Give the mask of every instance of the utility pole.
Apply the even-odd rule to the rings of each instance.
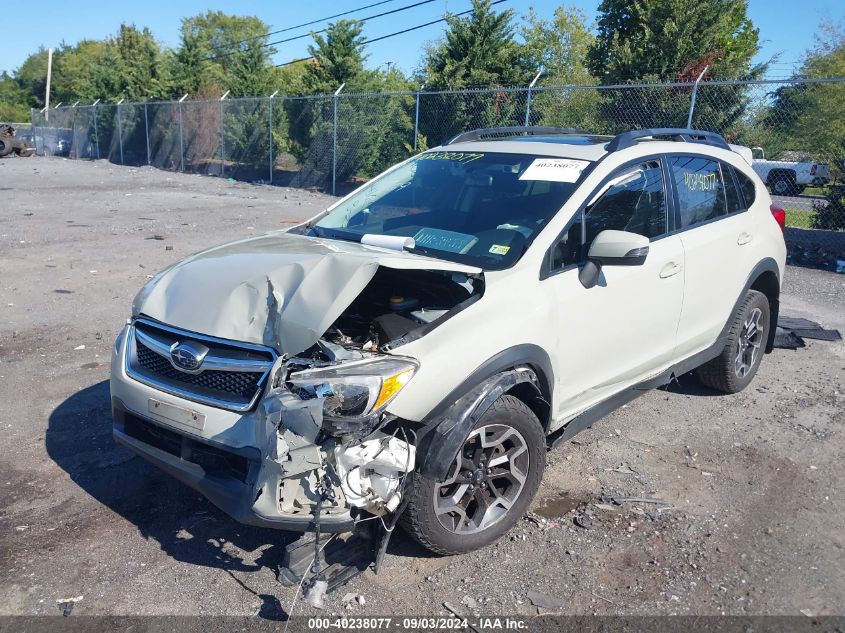
[[[45,111],[45,120],[49,122],[49,115],[50,95],[51,85],[52,63],[52,59],[53,49],[49,47],[48,52],[47,79],[46,80]]]

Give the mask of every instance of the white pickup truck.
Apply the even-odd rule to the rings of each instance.
[[[774,195],[800,195],[807,186],[824,186],[830,181],[830,166],[824,163],[781,160],[766,160],[763,149],[759,147],[753,147],[752,152],[755,157],[752,162],[752,168],[768,187]]]

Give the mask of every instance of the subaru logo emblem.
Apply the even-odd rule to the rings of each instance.
[[[170,355],[171,364],[178,370],[192,373],[196,373],[200,371],[203,362],[210,349],[199,343],[188,341],[175,343],[171,348]]]

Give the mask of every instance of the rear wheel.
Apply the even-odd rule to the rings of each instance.
[[[762,293],[751,290],[747,294],[735,316],[725,347],[719,356],[698,368],[696,372],[702,383],[714,389],[727,393],[736,393],[742,390],[753,380],[764,354],[770,326],[770,310],[768,300]]]
[[[797,186],[794,177],[784,174],[775,175],[770,186],[773,194],[782,196],[793,195],[797,195]]]
[[[471,551],[490,544],[509,531],[526,511],[538,488],[545,463],[545,437],[538,419],[525,404],[513,396],[505,395],[498,399],[484,414],[468,434],[443,480],[436,481],[416,475],[409,505],[403,516],[403,527],[416,540],[429,550],[439,554],[453,554]]]

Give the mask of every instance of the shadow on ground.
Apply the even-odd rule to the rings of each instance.
[[[234,572],[252,572],[267,568],[276,573],[283,559],[286,545],[298,538],[298,534],[240,524],[230,518],[193,490],[156,469],[113,441],[108,381],[102,381],[70,396],[51,413],[45,439],[47,454],[69,475],[73,482],[94,498],[135,525],[144,539],[152,539],[171,557],[180,562]],[[397,533],[392,540],[388,552],[402,556],[425,556],[426,552],[403,534]],[[285,614],[274,596],[258,595],[264,601],[258,616],[284,620]],[[257,554],[252,562],[243,559],[242,552]],[[254,592],[239,581],[246,591]]]

